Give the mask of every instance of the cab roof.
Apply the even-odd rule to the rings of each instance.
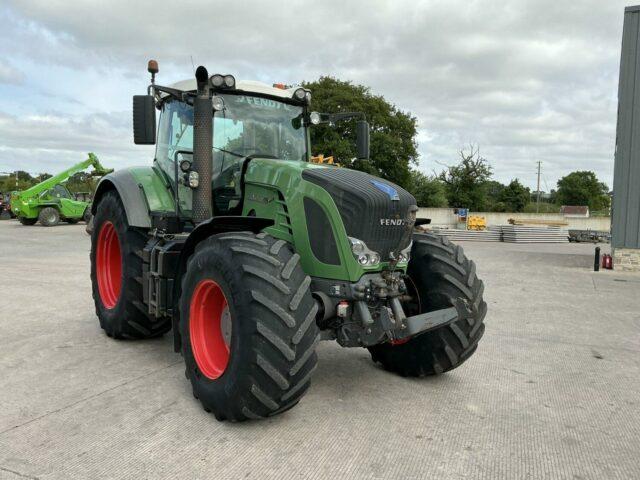
[[[236,80],[236,84],[235,91],[240,91],[248,93],[253,93],[288,99],[292,99],[294,91],[302,87],[296,86],[285,89],[277,88],[262,82],[249,80]],[[177,90],[188,91],[196,91],[197,87],[195,78],[177,82],[169,86]]]

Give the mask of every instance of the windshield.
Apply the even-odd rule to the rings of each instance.
[[[257,156],[264,155],[287,160],[306,160],[306,141],[305,132],[301,122],[302,114],[302,107],[287,104],[266,98],[242,95],[221,95],[224,101],[224,108],[214,113],[214,134],[213,143],[214,149],[223,153],[240,155],[244,156],[253,154]]]
[[[224,102],[224,108],[214,113],[213,131],[214,171],[219,168],[229,155],[237,157],[244,157],[248,155],[272,157],[287,160],[306,160],[306,135],[302,123],[302,107],[291,105],[265,98],[252,96],[224,94],[220,96]],[[177,150],[192,151],[193,137],[193,107],[183,103],[174,101],[166,103],[159,133],[159,148],[167,147],[167,158],[173,160],[172,154]]]

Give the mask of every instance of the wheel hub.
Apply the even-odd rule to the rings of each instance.
[[[115,227],[112,222],[107,221],[102,225],[98,235],[96,257],[96,274],[100,298],[104,307],[108,309],[113,309],[116,305],[120,296],[122,284],[122,260],[119,239]]]
[[[221,326],[223,338],[226,346],[229,347],[231,340],[231,333],[232,327],[230,311],[228,305],[224,308],[221,319]]]
[[[190,308],[189,329],[191,348],[197,365],[200,371],[205,377],[214,380],[223,375],[229,362],[232,330],[232,320],[227,301],[221,287],[214,280],[204,279],[197,284],[191,297]]]

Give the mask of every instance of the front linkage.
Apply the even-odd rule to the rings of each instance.
[[[337,340],[339,344],[345,347],[368,347],[383,343],[402,344],[415,335],[439,328],[457,320],[466,309],[462,300],[458,300],[456,306],[424,313],[420,313],[407,317],[402,304],[415,301],[409,294],[405,279],[409,279],[404,272],[386,270],[380,273],[365,274],[357,283],[339,283],[324,279],[314,279],[312,283],[312,291],[319,304],[322,317],[318,319],[320,327],[330,332],[326,337]]]

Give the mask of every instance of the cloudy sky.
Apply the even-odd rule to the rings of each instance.
[[[131,130],[131,95],[144,93],[149,80],[145,62],[152,57],[160,62],[159,83],[167,84],[193,75],[192,61],[214,71],[234,73],[237,78],[294,84],[326,74],[368,85],[404,110],[410,111],[419,120],[420,169],[428,173],[455,162],[460,148],[471,143],[478,144],[501,182],[516,178],[535,188],[536,161],[542,161],[542,190],[553,189],[558,178],[576,169],[592,169],[611,186],[612,179],[620,50],[624,6],[632,0],[514,0],[510,1],[476,0],[347,1],[339,0],[274,2],[190,0],[181,2],[139,1],[3,0],[0,10],[0,172],[18,169],[55,172],[86,157],[86,152],[94,150],[107,166],[118,167],[150,163],[154,150],[133,145]]]

